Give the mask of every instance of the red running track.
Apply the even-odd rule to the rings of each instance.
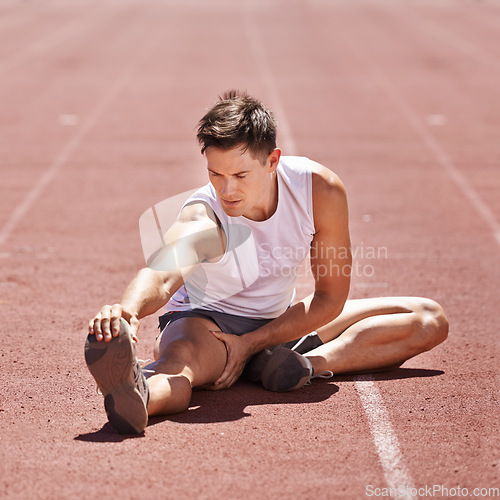
[[[275,498],[354,499],[398,492],[400,498],[435,497],[494,494],[499,485],[498,329],[495,321],[498,301],[500,229],[500,87],[500,5],[497,1],[297,0],[240,1],[109,0],[25,2],[0,0],[0,313],[2,318],[0,389],[0,498]],[[101,399],[82,359],[86,322],[105,303],[118,300],[124,287],[143,262],[138,231],[138,216],[152,204],[206,182],[204,163],[194,139],[195,122],[223,89],[246,88],[276,111],[280,124],[280,143],[285,153],[307,155],[338,172],[348,188],[356,268],[351,298],[385,295],[424,295],[443,303],[451,322],[447,343],[406,363],[400,370],[374,377],[336,377],[288,394],[274,394],[243,382],[222,393],[197,392],[187,413],[153,420],[143,437],[132,439],[117,435],[107,425]],[[156,319],[143,320],[139,355],[151,358]],[[304,278],[298,291],[304,296],[311,284]]]

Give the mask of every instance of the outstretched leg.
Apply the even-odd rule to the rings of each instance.
[[[139,434],[145,429],[150,415],[177,413],[187,409],[191,396],[192,388],[210,385],[221,375],[225,367],[227,352],[224,344],[209,331],[218,329],[217,325],[208,319],[189,317],[180,319],[167,326],[157,340],[155,348],[155,362],[141,370],[136,354],[135,343],[128,323],[122,318],[119,335],[106,342],[97,340],[94,334],[88,335],[85,345],[85,357],[87,365],[104,397],[105,408],[111,425],[119,432],[125,434]]]
[[[212,334],[209,330],[219,330],[216,324],[208,319],[195,317],[185,317],[177,320],[166,327],[157,339],[155,347],[155,361],[144,368],[144,372],[148,379],[150,394],[148,409],[148,415],[170,414],[181,412],[188,408],[193,388],[211,385],[222,373],[224,369],[227,355],[225,345]]]
[[[448,331],[448,321],[440,305],[429,299],[410,297],[389,297],[368,299],[348,300],[343,311],[336,319],[318,330],[318,334],[325,344],[305,354],[312,364],[315,374],[330,369],[334,374],[379,371],[399,366],[407,360],[438,345],[446,339]]]

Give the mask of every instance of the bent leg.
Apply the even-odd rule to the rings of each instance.
[[[318,334],[325,344],[305,354],[310,360],[316,373],[329,370],[336,374],[370,372],[398,367],[408,359],[434,347],[446,339],[448,331],[448,322],[443,310],[437,303],[429,299],[410,297],[362,299],[347,301],[343,311],[336,319],[318,330]]]
[[[215,323],[205,318],[191,317],[185,317],[177,320],[166,327],[158,338],[155,347],[155,361],[144,368],[150,391],[150,401],[148,407],[149,415],[169,414],[181,412],[188,408],[193,388],[206,386],[212,384],[222,373],[224,369],[227,355],[225,345],[209,331],[219,329]]]

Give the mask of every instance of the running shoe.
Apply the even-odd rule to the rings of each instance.
[[[262,384],[268,390],[276,392],[284,392],[298,389],[310,383],[310,380],[316,378],[331,378],[334,374],[330,371],[325,371],[315,374],[310,360],[297,352],[287,348],[281,347],[276,347],[268,358],[262,373]]]
[[[264,349],[251,357],[247,363],[244,370],[244,375],[246,379],[252,382],[261,382],[262,378],[262,374],[265,367],[272,354],[272,349]]]
[[[104,396],[104,405],[110,423],[120,434],[139,434],[143,432],[148,422],[147,406],[149,401],[149,388],[136,355],[135,343],[132,339],[129,324],[122,318],[118,337],[112,338],[111,342],[97,341],[95,335],[88,335],[85,345],[85,359],[89,370],[96,381],[99,389]]]
[[[253,382],[262,382],[262,374],[274,350],[280,347],[288,348],[300,354],[304,354],[324,344],[316,332],[313,332],[297,340],[290,341],[286,343],[263,350],[252,356],[245,367],[244,376],[249,380]]]

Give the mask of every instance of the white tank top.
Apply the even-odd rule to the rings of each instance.
[[[254,221],[242,216],[230,217],[224,211],[213,187],[210,183],[200,189],[190,196],[184,205],[198,201],[208,204],[217,216],[227,237],[226,251],[220,260],[213,263],[205,262],[200,264],[168,302],[166,308],[170,311],[181,311],[199,308],[255,318],[271,319],[279,316],[291,305],[295,293],[294,289],[301,265],[309,252],[315,230],[313,216],[311,161],[304,157],[281,157],[277,171],[278,193],[278,203],[276,211],[268,220]]]

